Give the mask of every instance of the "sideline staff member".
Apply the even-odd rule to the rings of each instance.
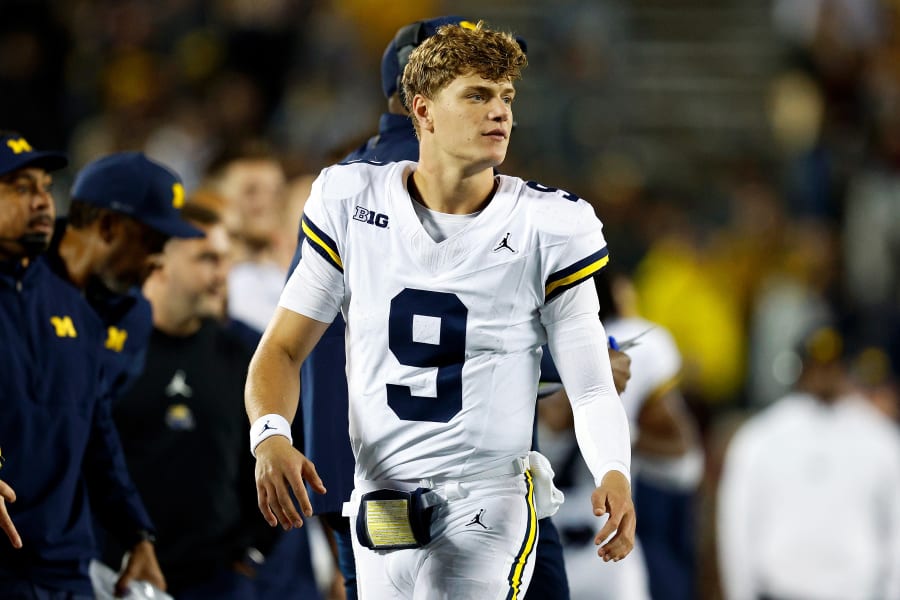
[[[51,273],[44,261],[34,258],[46,248],[53,230],[55,208],[49,192],[50,171],[67,166],[64,154],[34,151],[25,139],[14,133],[0,132],[0,383],[0,406],[4,407],[0,427],[0,477],[4,483],[0,488],[0,522],[11,543],[0,544],[0,599],[62,598],[78,599],[94,597],[87,569],[95,548],[88,497],[89,488],[100,518],[132,548],[130,559],[117,586],[122,591],[132,578],[143,578],[162,588],[165,584],[149,539],[152,526],[125,469],[124,460],[103,393],[100,352],[101,324],[80,293]]]

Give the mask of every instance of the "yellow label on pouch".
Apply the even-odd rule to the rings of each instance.
[[[410,526],[408,514],[408,501],[404,499],[393,499],[389,500],[370,500],[365,502],[366,518],[366,525],[369,536],[375,546],[394,546],[415,544],[416,542]]]

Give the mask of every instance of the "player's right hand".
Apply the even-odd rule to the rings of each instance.
[[[13,547],[18,549],[22,547],[22,540],[15,527],[9,514],[6,506],[6,502],[15,502],[16,498],[14,490],[4,481],[0,480],[0,527],[5,532]]]
[[[255,474],[259,508],[266,521],[273,527],[280,523],[285,530],[302,527],[303,521],[291,496],[292,491],[304,516],[309,516],[313,513],[304,482],[308,481],[313,490],[320,494],[325,494],[326,490],[312,462],[292,446],[288,439],[278,434],[261,442],[256,448],[256,465]]]
[[[631,376],[631,359],[629,355],[622,351],[610,348],[608,350],[616,391],[621,394],[626,389],[627,383]]]

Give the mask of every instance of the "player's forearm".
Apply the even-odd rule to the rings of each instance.
[[[595,315],[587,315],[557,323],[547,328],[550,343],[573,410],[576,436],[583,456],[597,484],[601,481],[604,475],[611,470],[618,470],[629,476],[630,469],[631,447],[628,420],[615,388],[605,341],[606,335],[602,325]]]
[[[581,453],[598,487],[606,474],[613,470],[622,472],[630,481],[631,448],[628,421],[617,397],[615,403],[606,401],[586,403],[573,408],[576,437]]]
[[[264,414],[279,414],[291,422],[296,412],[299,396],[299,372],[302,362],[315,346],[330,323],[319,321],[280,306],[273,317],[249,365],[245,394],[245,406],[251,424]]]
[[[257,349],[249,366],[247,381],[245,389],[245,406],[250,422],[254,422],[260,417],[267,414],[278,414],[284,416],[288,421],[292,421],[296,412],[299,396],[299,376],[300,362],[295,359],[282,349],[273,344],[267,344],[264,339]]]

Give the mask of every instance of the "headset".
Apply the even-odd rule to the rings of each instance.
[[[396,82],[396,86],[399,98],[405,109],[409,112],[410,108],[407,104],[407,100],[401,83],[404,70],[409,61],[409,58],[414,49],[429,37],[426,32],[426,26],[424,21],[420,21],[405,26],[398,31],[395,36],[393,42],[395,49],[395,54],[399,69]]]

